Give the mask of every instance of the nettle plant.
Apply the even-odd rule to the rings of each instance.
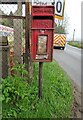
[[[12,106],[12,110],[10,106],[9,110],[7,110],[6,116],[8,115],[10,117],[17,117],[17,111],[15,110],[20,110],[24,109],[22,105],[22,102],[20,105],[20,101],[26,98],[27,94],[27,90],[26,90],[28,85],[27,78],[28,73],[27,72],[25,69],[25,64],[19,64],[17,63],[12,70],[14,71],[14,75],[13,76],[9,76],[5,79],[2,80],[2,96],[3,106],[6,105]],[[3,113],[4,115],[4,111],[5,111],[3,108]],[[16,109],[17,108],[19,109]]]
[[[29,111],[35,108],[35,106],[37,98],[37,94],[38,90],[36,85],[35,87],[33,84],[33,82],[29,84],[28,81],[28,73],[25,69],[25,64],[19,64],[17,63],[13,68],[12,70],[14,71],[14,75],[13,76],[9,76],[5,79],[2,79],[2,99],[3,107],[2,111],[3,115],[2,114],[3,118],[12,118],[10,117],[17,118],[26,116],[27,112],[28,111]]]

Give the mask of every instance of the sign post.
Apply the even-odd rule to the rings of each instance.
[[[43,62],[39,62],[39,78],[38,91],[38,96],[40,100],[42,97],[42,86],[43,74]]]

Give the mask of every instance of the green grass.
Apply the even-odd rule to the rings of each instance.
[[[47,110],[48,112],[46,113],[49,113],[49,116],[45,114],[46,115],[41,117],[43,117],[47,116],[48,117],[55,117],[53,118],[58,117],[58,118],[63,117],[61,118],[69,117],[69,116],[71,113],[72,104],[73,100],[73,90],[72,85],[70,79],[67,75],[60,67],[56,62],[51,62],[53,63],[45,63],[44,66],[44,72],[43,87],[43,96],[44,100],[42,108],[44,105],[45,107],[41,109],[44,109],[45,111]],[[43,115],[41,112],[40,116]],[[49,107],[46,107],[47,106]]]
[[[72,83],[70,79],[67,75],[57,63],[57,62],[53,61],[55,62],[48,63],[44,63],[43,74],[43,81],[42,85],[43,91],[43,95],[42,99],[39,100],[38,95],[38,63],[35,63],[34,68],[34,79],[31,85],[27,84],[24,87],[24,83],[21,87],[21,91],[22,93],[24,90],[25,95],[23,99],[20,98],[18,101],[13,101],[16,102],[16,105],[9,102],[7,103],[4,99],[3,104],[3,117],[7,117],[24,118],[68,118],[72,114],[71,109],[72,111],[73,99],[73,88]],[[8,80],[7,83],[9,86]],[[19,87],[19,82],[18,85]],[[13,86],[12,84],[11,86]],[[23,91],[22,90],[23,88]]]
[[[83,49],[83,43],[78,41],[71,41],[67,43],[70,45],[78,48],[79,48]]]

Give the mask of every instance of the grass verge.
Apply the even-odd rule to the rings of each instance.
[[[3,101],[3,118],[24,118],[67,118],[71,116],[72,112],[71,112],[73,104],[73,89],[72,84],[69,77],[67,75],[57,63],[58,62],[53,62],[51,63],[44,63],[44,67],[43,72],[44,73],[43,80],[43,86],[42,84],[43,90],[43,98],[40,100],[39,101],[38,94],[38,63],[35,63],[34,68],[34,79],[30,86],[29,84],[27,84],[25,80],[21,76],[20,79],[16,75],[16,78],[8,77],[3,83],[3,90],[2,88],[4,98]]]
[[[82,43],[78,41],[72,41],[68,42],[69,45],[79,48],[83,49],[83,43]]]

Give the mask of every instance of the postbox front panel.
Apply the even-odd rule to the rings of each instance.
[[[33,61],[44,62],[48,62],[52,61],[53,48],[53,44],[54,28],[53,30],[54,26],[54,6],[46,6],[48,7],[42,6],[33,6],[32,13],[32,34],[31,45],[32,55]]]

